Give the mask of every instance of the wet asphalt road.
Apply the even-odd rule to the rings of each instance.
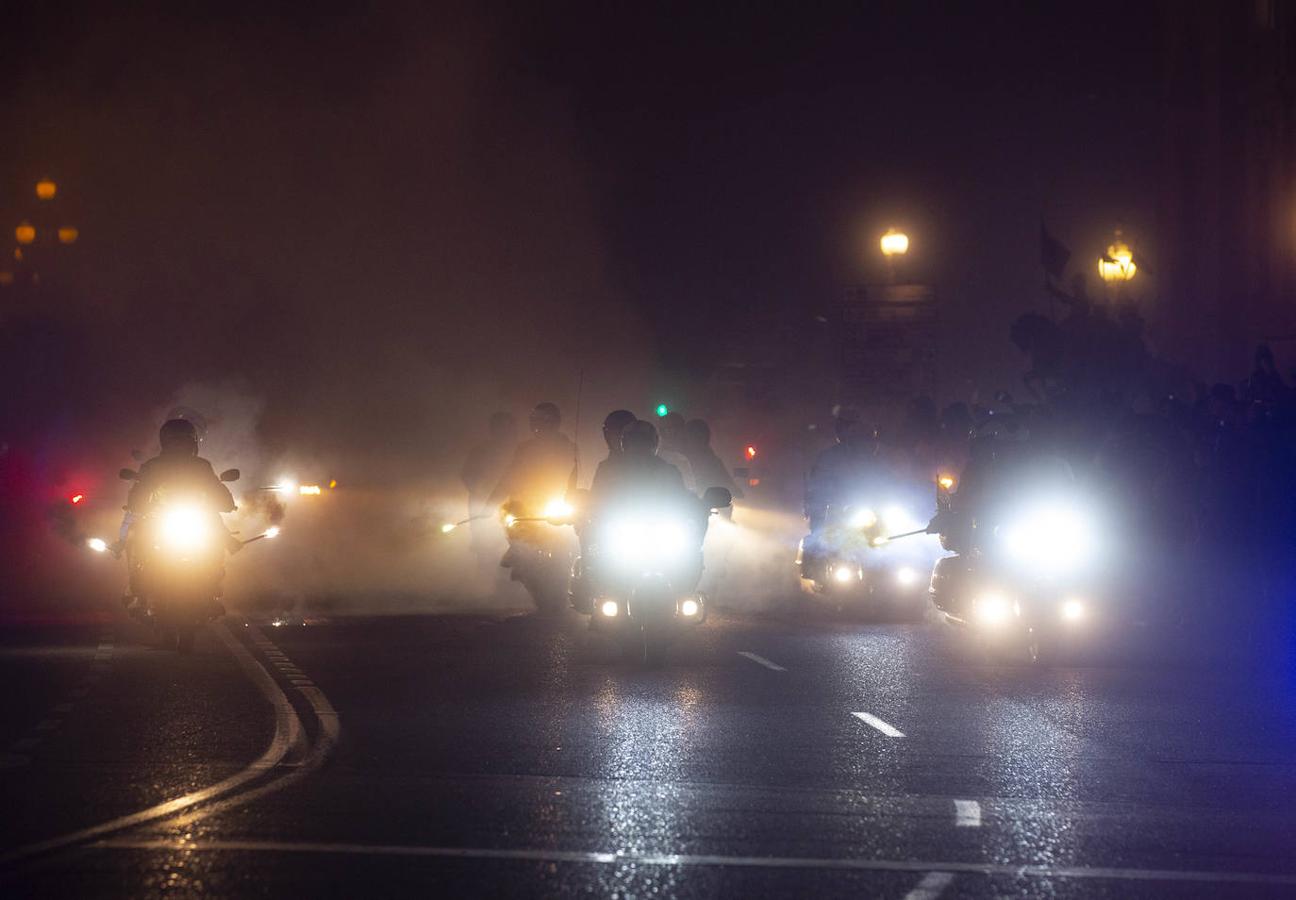
[[[611,645],[586,633],[581,619],[442,617],[341,620],[303,627],[231,626],[209,631],[188,659],[155,648],[129,623],[6,630],[0,638],[0,791],[4,798],[2,896],[301,896],[424,893],[464,896],[644,897],[907,896],[1293,896],[1296,883],[1296,692],[1274,673],[1173,657],[1142,665],[1120,660],[1045,669],[987,663],[932,626],[718,616],[673,648],[666,668],[650,672],[618,660]],[[228,788],[194,806],[186,795],[223,782]]]

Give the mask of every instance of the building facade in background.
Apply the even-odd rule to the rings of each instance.
[[[1275,0],[1216,0],[1191,4],[1166,0],[1163,7],[1165,28],[1163,140],[1156,269],[1159,299],[1152,313],[1163,355],[1190,361],[1200,377],[1233,381],[1247,370],[1255,343],[1268,342],[1273,348],[1285,373],[1296,365],[1296,106],[1292,76],[1296,68],[1296,5]]]

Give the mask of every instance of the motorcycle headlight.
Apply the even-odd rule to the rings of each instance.
[[[557,497],[550,500],[544,508],[543,517],[547,519],[558,520],[564,520],[570,518],[574,512],[574,507],[562,497]]]
[[[978,621],[985,625],[999,625],[1008,619],[1013,610],[1012,605],[1004,595],[992,592],[988,592],[977,597],[974,602],[974,612]]]
[[[1096,536],[1089,518],[1074,507],[1059,505],[1041,508],[1023,517],[1004,532],[1005,549],[1014,560],[1048,575],[1065,574],[1075,570],[1089,561],[1096,550]]]
[[[614,560],[627,564],[640,564],[648,562],[668,562],[682,557],[688,546],[688,530],[682,522],[669,519],[657,520],[643,520],[629,519],[614,523],[609,529],[607,543],[608,552]]]
[[[902,507],[893,505],[884,509],[882,515],[882,521],[888,534],[892,535],[903,534],[922,528],[927,523],[918,520]]]
[[[859,529],[870,528],[878,522],[877,517],[873,510],[865,508],[859,508],[851,511],[848,521],[850,527]]]
[[[1075,598],[1069,598],[1063,602],[1061,609],[1061,615],[1064,621],[1071,623],[1078,623],[1087,617],[1087,608],[1085,604],[1081,599]]]
[[[210,518],[201,508],[194,506],[176,506],[166,509],[162,514],[160,524],[160,536],[164,544],[173,550],[190,551],[200,548],[210,535]]]

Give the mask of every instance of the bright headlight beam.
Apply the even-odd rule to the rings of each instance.
[[[692,617],[697,615],[700,610],[700,606],[695,599],[690,598],[682,601],[680,608],[681,614],[685,617]]]
[[[915,569],[908,567],[901,567],[896,572],[896,579],[899,584],[906,587],[913,585],[918,579],[918,574]]]
[[[979,621],[988,625],[997,625],[1007,619],[1010,611],[1010,605],[1005,597],[996,593],[988,593],[980,596],[976,599],[974,610]]]
[[[202,510],[193,506],[178,506],[167,509],[161,516],[161,537],[168,546],[181,550],[191,550],[199,547],[208,536],[208,521]]]
[[[91,550],[97,553],[103,553],[107,551],[108,545],[103,539],[96,537],[92,537],[87,540],[86,544]]]
[[[600,607],[601,614],[605,617],[616,617],[619,611],[617,602],[613,600],[605,600]]]
[[[850,527],[859,529],[872,527],[877,521],[877,515],[870,509],[860,509],[852,511],[848,523]]]
[[[550,500],[546,505],[543,512],[544,518],[549,519],[564,519],[570,517],[574,511],[574,507],[563,498],[558,497]]]
[[[1020,563],[1050,574],[1070,571],[1086,562],[1094,552],[1094,534],[1087,518],[1078,510],[1063,503],[1039,508],[1018,519],[1004,534],[1006,550]]]
[[[851,583],[856,577],[856,573],[849,566],[842,565],[835,567],[832,574],[834,579],[839,583],[844,584]]]
[[[1061,612],[1064,620],[1074,623],[1083,619],[1087,612],[1085,604],[1079,599],[1072,598],[1064,601]]]

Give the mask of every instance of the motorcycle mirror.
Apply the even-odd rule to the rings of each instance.
[[[240,470],[236,468],[231,468],[222,472],[219,476],[219,480],[222,482],[234,482],[239,480],[241,476]]]
[[[119,470],[119,479],[127,481],[133,481],[138,480],[139,476],[137,472],[129,468],[123,468]]]
[[[717,486],[712,486],[705,491],[702,500],[703,504],[710,509],[724,509],[732,506],[732,494],[728,489]]]

